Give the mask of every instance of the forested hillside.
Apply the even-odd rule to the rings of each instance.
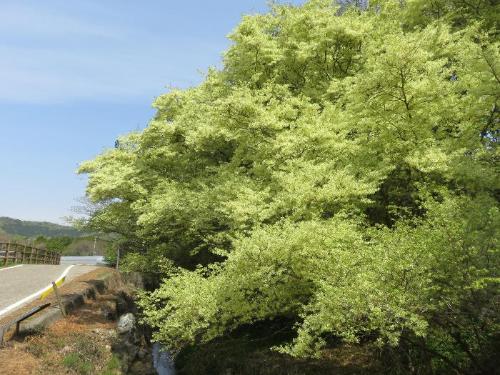
[[[79,172],[89,174],[88,197],[99,206],[87,224],[90,229],[121,234],[126,266],[154,274],[160,287],[140,299],[146,322],[155,329],[155,337],[176,354],[221,340],[232,332],[268,324],[268,330],[288,333],[268,347],[286,358],[328,360],[328,350],[340,347],[368,347],[373,362],[382,361],[383,373],[446,374],[492,374],[500,368],[498,357],[500,317],[498,231],[500,222],[498,156],[500,78],[498,28],[500,9],[494,0],[387,0],[371,1],[367,8],[339,7],[326,0],[311,0],[299,7],[274,4],[268,14],[246,16],[230,36],[233,44],[224,55],[224,68],[210,70],[201,85],[185,90],[173,90],[155,100],[156,116],[144,131],[122,137],[117,147],[82,165]]]
[[[63,236],[72,237],[78,237],[83,235],[83,233],[71,227],[47,222],[23,221],[6,217],[0,217],[0,232],[15,237],[15,236],[28,237],[44,236],[51,237]]]
[[[21,243],[28,242],[39,248],[46,248],[60,252],[64,255],[105,255],[111,245],[111,238],[99,235],[95,236],[72,227],[46,222],[42,222],[26,221],[4,217],[0,217],[0,242],[14,241]],[[114,250],[110,250],[114,255]]]

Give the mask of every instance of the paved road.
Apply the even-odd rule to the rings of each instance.
[[[104,256],[63,256],[62,258],[61,256],[60,264],[64,265],[65,264],[69,265],[73,264],[86,265],[106,265],[105,259]]]
[[[52,281],[55,281],[68,269],[69,265],[24,265],[19,267],[0,269],[0,317],[11,311],[6,311],[15,304],[23,300],[50,285]],[[66,277],[67,282],[81,275],[96,269],[96,267],[90,266],[73,266],[69,271]],[[32,299],[24,303],[29,303]]]

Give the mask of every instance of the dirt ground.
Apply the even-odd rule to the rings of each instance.
[[[112,354],[111,345],[116,336],[116,322],[109,320],[109,306],[113,297],[109,295],[97,295],[95,299],[87,300],[85,304],[68,315],[66,319],[59,320],[41,332],[33,333],[25,337],[15,337],[8,341],[4,348],[0,348],[0,375],[65,375],[70,374],[93,375],[108,375],[121,374],[119,360]],[[76,280],[61,288],[61,294],[67,295],[82,291],[89,287],[88,283],[105,275],[110,270],[97,270]],[[27,310],[33,306],[28,306],[23,309]],[[8,321],[12,316],[2,320]],[[51,297],[48,302],[54,302]]]
[[[111,344],[115,334],[115,322],[109,321],[105,316],[106,312],[103,308],[103,300],[99,297],[96,301],[90,302],[65,319],[58,321],[42,332],[26,337],[15,338],[7,343],[6,347],[0,350],[0,375],[42,375],[49,374],[53,375],[74,374],[101,374],[105,375],[120,374],[118,360],[112,356]]]

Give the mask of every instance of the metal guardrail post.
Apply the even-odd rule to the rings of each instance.
[[[53,289],[57,299],[63,317],[66,317],[67,315],[63,304],[62,303],[61,297],[60,297],[57,285],[55,282],[52,282]]]
[[[48,303],[43,305],[34,308],[28,312],[17,318],[5,325],[1,326],[0,327],[0,347],[2,347],[4,343],[5,334],[6,334],[13,324],[16,324],[16,335],[19,334],[20,328],[20,323],[38,313],[47,308],[52,304]]]
[[[0,349],[4,344],[4,337],[6,332],[5,332],[7,329],[7,327],[0,327]]]

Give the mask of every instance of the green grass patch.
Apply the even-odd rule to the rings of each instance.
[[[113,355],[106,365],[105,369],[102,371],[100,375],[113,375],[120,374],[121,372],[121,364],[119,358],[115,355]]]
[[[82,375],[88,375],[92,374],[93,367],[91,362],[83,357],[80,353],[70,353],[63,358],[63,365],[68,368]]]

